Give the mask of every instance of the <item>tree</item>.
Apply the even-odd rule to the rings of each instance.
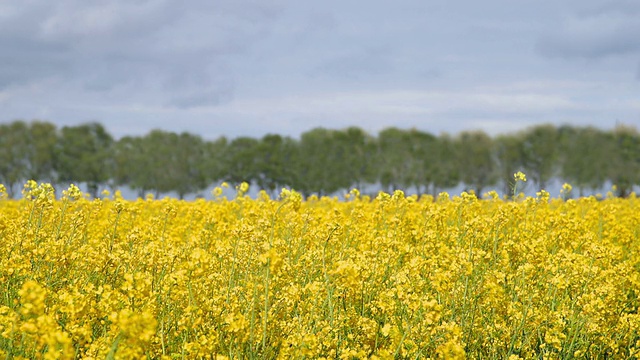
[[[199,191],[206,187],[208,179],[204,158],[205,152],[205,144],[201,137],[184,132],[180,134],[158,130],[154,130],[138,141],[130,139],[123,143],[123,152],[134,151],[135,155],[130,157],[131,160],[127,168],[138,167],[132,170],[130,181],[131,187],[138,190],[140,195],[149,190],[154,190],[156,197],[163,193],[175,191],[180,199],[184,199],[185,195]]]
[[[388,193],[399,188],[407,188],[415,183],[414,174],[412,174],[412,148],[410,140],[410,134],[406,131],[393,127],[382,130],[378,135],[378,156],[380,165],[379,174],[379,182]]]
[[[499,135],[494,141],[495,145],[495,160],[500,181],[503,187],[502,192],[509,195],[512,191],[512,187],[514,179],[514,174],[519,171],[523,171],[523,140],[521,135],[517,134]]]
[[[256,161],[259,142],[258,140],[250,137],[240,137],[231,141],[226,148],[226,152],[224,156],[225,160],[226,180],[237,184],[242,182],[246,182],[250,183],[257,179]]]
[[[99,187],[110,179],[113,170],[112,155],[113,138],[100,123],[88,123],[76,126],[63,127],[56,149],[56,156],[55,163],[59,181],[68,182],[83,182],[87,184],[88,192],[96,198]]]
[[[173,151],[170,147],[172,133],[159,130],[153,130],[142,137],[136,137],[126,136],[122,138],[115,144],[113,154],[114,170],[112,180],[115,186],[127,185],[137,192],[138,197],[143,197],[148,191],[153,191],[157,197],[162,192],[170,191],[171,187],[167,172],[169,168],[166,161],[172,157]]]
[[[555,126],[547,124],[533,127],[526,131],[522,135],[523,166],[527,175],[537,184],[540,189],[545,189],[549,180],[555,176],[558,167],[559,143],[559,138],[557,129]]]
[[[226,174],[226,156],[229,143],[226,137],[220,137],[213,141],[206,141],[204,144],[204,152],[203,167],[205,174],[206,182],[210,184],[213,183],[217,185],[221,182],[225,180]]]
[[[609,177],[618,190],[618,196],[623,197],[627,197],[630,193],[634,185],[640,183],[640,136],[635,128],[621,126],[617,126],[612,133],[614,151],[610,162],[611,163]]]
[[[434,149],[431,155],[434,161],[430,168],[432,180],[432,195],[436,197],[441,190],[454,187],[458,185],[461,179],[460,165],[458,164],[459,152],[455,140],[445,133],[440,135],[437,139],[434,145]]]
[[[204,142],[200,136],[190,134],[184,132],[174,138],[175,142],[172,147],[173,155],[168,163],[169,167],[168,169],[171,179],[171,190],[175,190],[181,200],[186,194],[195,193],[205,188],[208,180],[204,166]]]
[[[346,161],[348,149],[341,145],[341,141],[338,139],[341,135],[334,130],[328,130],[321,128],[317,128],[302,134],[297,155],[294,162],[294,167],[298,175],[293,186],[300,191],[306,196],[315,193],[322,195],[332,194],[341,189],[345,189],[352,185],[355,180],[350,175],[348,171],[348,161]]]
[[[29,129],[29,143],[28,158],[29,168],[27,176],[40,182],[47,182],[54,183],[56,179],[55,170],[55,156],[56,146],[58,142],[58,134],[56,126],[50,123],[46,122],[35,121],[30,124]]]
[[[366,184],[375,182],[376,178],[376,148],[375,139],[361,129],[356,127],[350,127],[344,130],[333,133],[337,147],[341,148],[344,155],[336,160],[342,165],[341,168],[344,172],[343,176],[351,181],[346,187],[355,187],[361,190]]]
[[[112,174],[110,188],[115,189],[122,186],[128,186],[135,190],[139,190],[138,196],[143,196],[144,192],[138,189],[136,182],[143,164],[140,162],[141,154],[141,138],[129,136],[125,136],[114,143],[113,150],[113,156],[114,168]]]
[[[610,166],[613,158],[614,148],[613,137],[611,133],[606,133],[598,129],[592,127],[584,128],[575,128],[566,126],[559,129],[561,139],[560,174],[563,179],[579,190],[579,195],[583,196],[586,189],[596,190],[603,187],[607,179],[607,176],[611,174]]]
[[[497,169],[493,158],[494,148],[493,140],[485,133],[480,131],[473,132],[462,132],[458,137],[455,142],[458,152],[458,162],[462,180],[466,185],[474,190],[477,196],[482,196],[482,190],[489,186],[497,184]]]
[[[29,169],[29,155],[31,147],[29,141],[30,133],[28,125],[22,121],[16,121],[8,125],[0,124],[0,180],[6,186],[9,196],[15,197],[15,190],[18,184],[25,181],[30,174]]]
[[[423,193],[427,192],[434,182],[434,171],[439,162],[435,156],[439,153],[438,144],[438,139],[434,135],[414,129],[411,129],[408,133],[409,156],[407,160],[409,163],[409,178],[418,193]]]
[[[255,178],[258,186],[262,189],[269,191],[275,196],[276,191],[286,185],[292,185],[295,181],[295,173],[292,165],[295,155],[298,150],[297,143],[291,138],[272,134],[268,134],[263,137],[257,145],[255,160],[256,174]]]

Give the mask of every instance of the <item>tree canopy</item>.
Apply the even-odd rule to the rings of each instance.
[[[467,131],[456,135],[442,134],[438,135],[415,129],[387,128],[372,136],[356,126],[343,129],[316,128],[301,134],[299,139],[271,133],[260,138],[250,137],[207,139],[186,132],[179,134],[155,129],[143,136],[126,136],[115,140],[99,122],[59,128],[48,122],[18,120],[7,124],[0,124],[0,182],[5,184],[11,196],[16,196],[22,183],[30,179],[55,183],[69,182],[84,183],[92,196],[96,196],[99,188],[129,187],[142,196],[147,193],[162,194],[173,192],[181,198],[189,194],[199,194],[208,187],[226,181],[235,184],[246,181],[274,194],[282,187],[292,187],[305,195],[326,195],[356,187],[361,189],[372,186],[386,190],[405,189],[421,194],[436,194],[441,190],[461,185],[482,195],[482,191],[499,188],[507,194],[516,171],[525,171],[537,188],[544,189],[553,178],[569,182],[582,193],[602,188],[606,182],[616,186],[619,196],[627,196],[640,182],[640,134],[633,128],[621,126],[608,131],[590,127],[539,125],[519,132],[492,137],[481,131]]]

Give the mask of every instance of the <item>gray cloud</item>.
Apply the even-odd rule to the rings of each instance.
[[[67,60],[68,47],[64,44],[60,43],[53,43],[40,41],[36,39],[23,39],[0,37],[0,48],[4,49],[0,56],[0,89],[51,75],[61,73],[69,72],[69,64]]]
[[[635,15],[640,14],[640,2],[633,0],[608,0],[601,3],[591,4],[588,1],[584,3],[580,9],[576,12],[579,17],[588,17],[599,16],[605,14],[616,14]]]
[[[0,91],[4,120],[37,118],[67,125],[92,120],[101,121],[118,136],[158,128],[207,134],[262,136],[266,131],[294,135],[317,126],[340,127],[354,125],[373,130],[390,126],[417,127],[425,130],[454,132],[469,127],[494,131],[517,128],[538,121],[602,125],[607,118],[638,122],[637,89],[621,79],[640,76],[639,52],[640,0],[493,0],[479,1],[370,0],[364,7],[361,0],[294,1],[290,0],[193,0],[185,3],[173,0],[51,0],[0,1]],[[539,54],[530,53],[535,46]]]
[[[198,107],[215,106],[230,102],[232,99],[234,91],[232,83],[228,82],[225,85],[224,81],[216,82],[217,86],[208,86],[195,90],[179,92],[179,95],[173,96],[167,105],[182,109],[186,109]]]
[[[610,56],[635,54],[640,53],[640,19],[637,15],[640,11],[640,2],[614,1],[605,5],[586,7],[576,12],[562,23],[559,30],[549,32],[538,40],[536,48],[540,54],[549,57],[580,58],[602,58]]]
[[[393,70],[393,64],[390,58],[390,49],[383,47],[370,47],[338,55],[322,62],[321,64],[311,71],[311,76],[325,76],[344,79],[355,80],[361,80],[367,77],[373,77],[385,74]]]
[[[231,97],[233,75],[226,64],[264,37],[273,21],[277,18],[281,4],[277,1],[258,2],[254,0],[196,1],[185,3],[167,0],[90,2],[79,0],[63,0],[52,2],[45,0],[36,0],[0,9],[0,45],[3,51],[0,57],[0,89],[16,85],[22,86],[43,81],[58,81],[78,86],[90,92],[116,92],[120,89],[146,94],[146,101],[173,106],[185,107],[219,103]],[[131,94],[122,92],[120,99],[127,99]]]

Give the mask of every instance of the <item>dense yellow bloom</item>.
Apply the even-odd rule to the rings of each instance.
[[[0,201],[0,336],[0,356],[29,359],[179,358],[198,359],[258,358],[275,359],[300,358],[351,359],[444,358],[637,358],[640,354],[640,246],[638,230],[640,199],[553,198],[544,190],[535,197],[509,201],[490,191],[483,201],[471,192],[455,196],[407,196],[401,191],[370,198],[354,190],[347,201],[326,197],[303,198],[299,193],[285,188],[275,200],[262,192],[256,200],[243,196],[249,186],[239,185],[237,199],[182,201],[173,199],[125,201],[119,194],[90,201],[73,185],[56,201],[50,184],[27,183],[22,200]]]

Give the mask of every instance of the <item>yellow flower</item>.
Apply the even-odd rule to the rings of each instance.
[[[236,186],[237,196],[238,198],[242,197],[248,192],[249,188],[249,184],[246,182],[242,182],[240,185]]]
[[[376,199],[378,202],[382,202],[383,203],[391,199],[391,195],[388,194],[388,193],[381,191],[380,191],[377,196]]]
[[[35,190],[38,186],[37,182],[34,180],[28,180],[25,184],[22,192],[25,197],[29,195],[31,191]]]
[[[76,185],[72,184],[71,184],[68,189],[63,191],[63,198],[69,198],[67,199],[77,200],[82,198],[83,197],[83,193],[81,191]],[[108,191],[109,190],[103,190],[103,195],[106,191],[107,193],[105,196],[108,196]]]
[[[353,188],[349,193],[353,198],[358,199],[359,199],[361,194],[359,190],[355,188]]]
[[[242,193],[246,193],[247,192],[249,188],[249,184],[246,182],[242,182],[240,186],[240,190]]]
[[[514,174],[514,178],[516,182],[519,181],[525,182],[527,181],[526,176],[523,172],[519,171]]]
[[[240,332],[247,328],[248,324],[248,322],[243,314],[228,314],[226,318],[225,319],[225,323],[227,323],[229,327],[229,331],[236,333]]]
[[[283,188],[282,189],[280,195],[280,199],[283,200],[288,200],[291,194],[291,191],[289,189]]]
[[[23,316],[36,316],[44,314],[45,308],[46,289],[37,282],[32,280],[27,280],[22,286],[18,293],[20,297],[22,307],[20,311]]]
[[[405,195],[403,191],[401,190],[395,190],[392,196],[392,199],[396,201],[405,199]]]

